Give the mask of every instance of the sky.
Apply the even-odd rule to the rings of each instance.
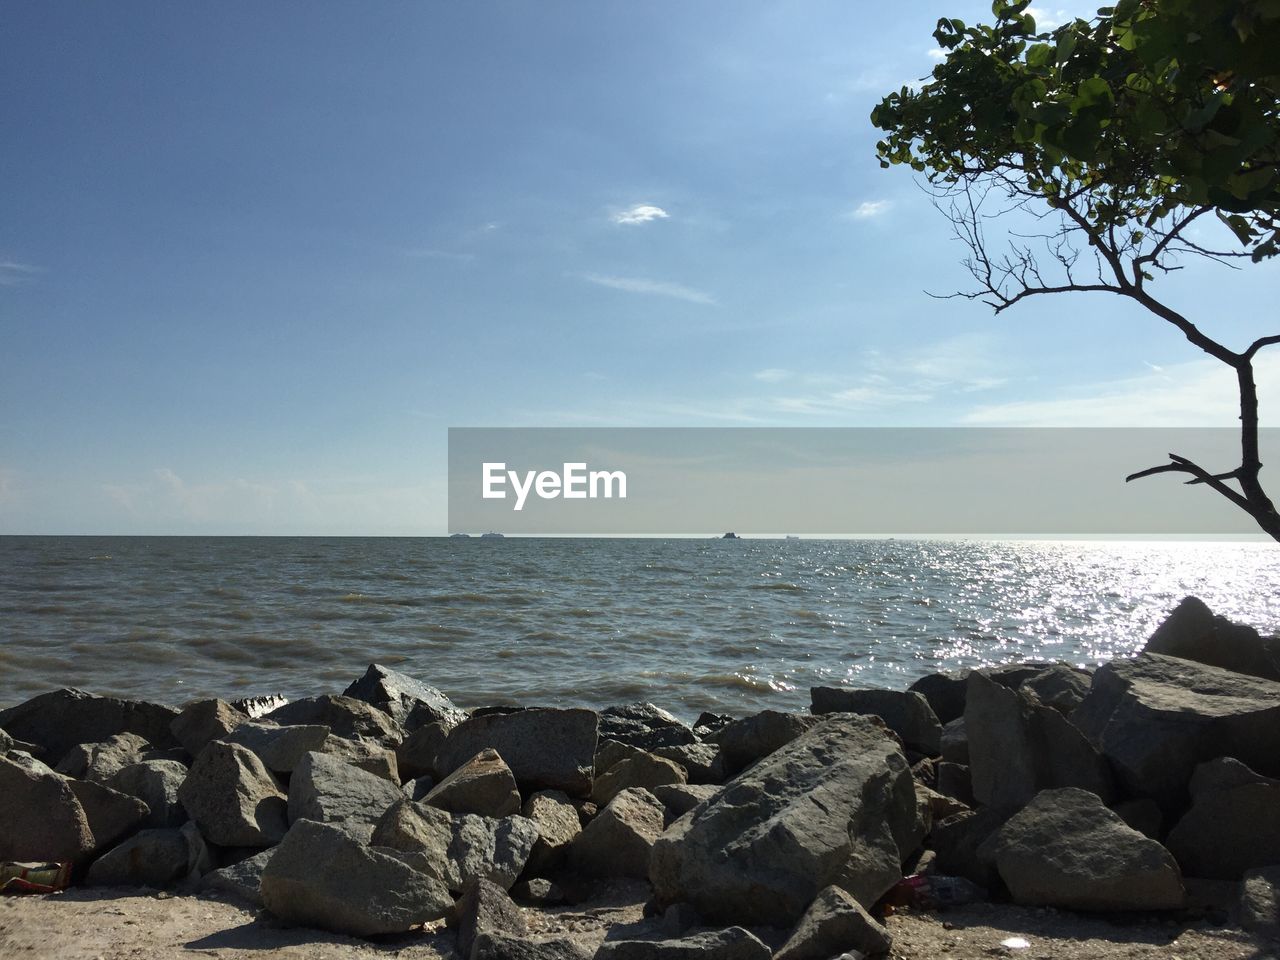
[[[997,316],[982,304],[927,296],[964,287],[960,248],[910,171],[879,169],[869,112],[882,95],[928,74],[938,53],[931,35],[938,16],[990,19],[986,3],[924,2],[893,7],[839,2],[470,2],[104,3],[20,0],[0,9],[0,533],[434,535],[446,531],[446,429],[479,426],[1233,426],[1233,379],[1150,313],[1106,294],[1038,298]],[[1280,264],[1233,270],[1200,263],[1159,282],[1160,293],[1233,347],[1273,331]],[[1264,424],[1280,397],[1280,363],[1264,355],[1259,372]],[[1037,9],[1043,26],[1093,9],[1080,5]]]

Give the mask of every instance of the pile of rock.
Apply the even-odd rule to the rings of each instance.
[[[1242,883],[1243,916],[1255,927],[1276,923],[1280,893],[1280,671],[1277,645],[1187,599],[1136,657],[1091,672],[1055,663],[926,676],[907,691],[814,688],[808,715],[766,711],[740,719],[704,714],[691,726],[650,703],[592,710],[494,707],[465,712],[433,687],[375,664],[343,693],[300,700],[200,701],[181,710],[60,689],[0,713],[0,860],[69,860],[88,884],[219,890],[253,901],[287,922],[369,937],[444,923],[456,929],[460,952],[471,958],[583,957],[580,942],[530,932],[520,907],[554,905],[603,880],[648,881],[665,938],[607,939],[598,952],[607,960],[813,960],[887,952],[890,937],[874,914],[902,892],[904,873],[932,875],[939,891],[955,876],[994,899],[1088,911],[1165,911],[1185,908],[1193,878]]]

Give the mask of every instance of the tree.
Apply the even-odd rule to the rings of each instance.
[[[1280,516],[1259,480],[1258,402],[1253,363],[1260,349],[1280,342],[1280,335],[1262,337],[1240,350],[1232,350],[1151,292],[1154,282],[1192,256],[1233,264],[1263,260],[1280,250],[1280,0],[1126,0],[1048,32],[1038,32],[1027,1],[995,0],[993,25],[970,26],[956,19],[941,19],[934,35],[945,56],[920,89],[906,87],[885,97],[870,117],[886,134],[876,147],[882,167],[902,164],[922,173],[969,253],[964,262],[976,287],[950,295],[984,301],[999,313],[1037,295],[1090,291],[1126,297],[1178,329],[1193,345],[1234,370],[1239,388],[1241,460],[1236,468],[1218,473],[1171,452],[1168,463],[1134,473],[1127,481],[1163,472],[1190,475],[1188,483],[1208,486],[1248,513],[1264,531],[1280,541]],[[996,250],[987,241],[989,220],[1035,224]],[[1222,244],[1211,244],[1196,229],[1217,220],[1231,230]]]

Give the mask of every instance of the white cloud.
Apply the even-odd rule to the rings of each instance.
[[[947,51],[937,47],[928,50],[927,54],[932,60],[941,61],[945,59],[947,55]]]
[[[775,383],[790,379],[793,375],[791,371],[779,368],[768,368],[760,370],[753,374],[755,379],[767,383]]]
[[[594,274],[585,274],[581,277],[588,282],[607,288],[634,293],[663,296],[703,305],[716,305],[717,301],[708,293],[676,283],[640,278],[613,276]]]
[[[649,204],[637,204],[625,210],[614,213],[611,218],[615,224],[630,225],[646,223],[658,219],[664,219],[669,218],[669,213],[660,207]]]
[[[0,286],[17,286],[32,281],[38,273],[43,272],[41,268],[32,265],[14,261],[0,261]]]
[[[892,201],[881,199],[870,201],[865,201],[859,204],[849,215],[855,219],[871,219],[885,214],[892,206]]]
[[[1052,10],[1032,6],[1027,8],[1025,12],[1035,18],[1037,31],[1047,31],[1055,29],[1072,18],[1068,11],[1062,9]]]

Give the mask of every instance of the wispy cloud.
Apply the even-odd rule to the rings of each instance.
[[[888,212],[892,206],[892,202],[884,199],[864,201],[848,214],[851,218],[861,220],[879,217]]]
[[[5,260],[0,262],[0,286],[17,286],[33,281],[37,275],[43,272],[42,268],[21,262]]]
[[[716,305],[716,299],[708,293],[681,284],[644,278],[612,276],[589,273],[582,275],[582,279],[596,285],[625,292],[668,297],[692,303],[706,305]]]
[[[768,368],[757,371],[753,376],[757,380],[768,383],[777,383],[790,379],[793,375],[791,371],[779,368]]]
[[[1069,20],[1071,16],[1066,10],[1060,9],[1052,10],[1031,6],[1026,9],[1026,13],[1031,15],[1036,21],[1037,30],[1042,31],[1053,30]]]
[[[946,60],[947,52],[941,48],[935,47],[928,50],[927,53],[928,57],[934,60],[939,61]]]
[[[635,204],[629,208],[614,213],[611,218],[614,223],[622,225],[633,225],[647,223],[659,219],[669,219],[669,213],[660,207],[650,204]]]

